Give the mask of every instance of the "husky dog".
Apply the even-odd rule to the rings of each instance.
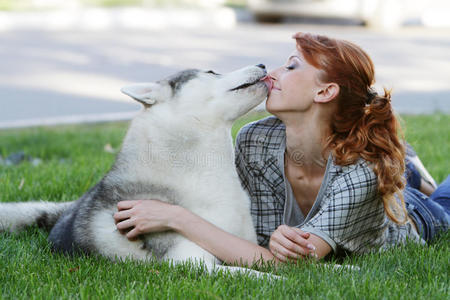
[[[17,231],[27,226],[36,224],[51,230],[49,240],[54,250],[69,253],[80,252],[100,254],[113,259],[130,257],[139,260],[155,258],[178,262],[190,259],[203,261],[208,268],[219,262],[214,256],[179,234],[172,232],[146,234],[136,241],[130,241],[116,229],[113,217],[119,201],[129,199],[157,199],[184,207],[226,231],[256,244],[256,236],[249,209],[249,198],[241,186],[235,169],[232,141],[230,131],[233,121],[260,103],[267,97],[269,89],[263,79],[266,75],[264,64],[244,68],[224,75],[192,69],[183,71],[158,82],[137,84],[124,87],[121,91],[143,104],[143,109],[132,121],[114,165],[101,181],[76,201],[67,203],[43,202],[0,203],[0,231]]]

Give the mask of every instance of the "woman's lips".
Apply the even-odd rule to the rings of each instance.
[[[268,89],[268,93],[269,95],[273,87],[273,83],[272,79],[268,76],[266,76],[262,78],[261,79],[262,82],[263,80],[266,85]]]

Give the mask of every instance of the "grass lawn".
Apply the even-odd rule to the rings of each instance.
[[[70,258],[51,253],[46,241],[47,233],[34,227],[17,235],[0,233],[0,299],[21,298],[93,298],[218,299],[239,298],[272,299],[343,299],[449,299],[450,235],[446,235],[427,247],[409,245],[384,252],[346,259],[340,263],[360,266],[360,271],[333,271],[318,263],[301,263],[280,268],[272,271],[287,278],[283,281],[273,281],[221,274],[213,276],[202,274],[201,270],[192,270],[187,264],[170,268],[167,263],[112,262],[100,257],[76,257]],[[42,159],[42,163],[35,167],[28,161],[15,166],[0,166],[0,201],[26,201],[33,199],[64,201],[76,199],[97,182],[108,170],[114,159],[114,155],[104,151],[104,145],[109,144],[117,150],[127,129],[127,123],[110,123],[104,124],[50,127],[0,131],[0,154],[4,158],[10,154],[22,150],[28,155]],[[432,175],[440,182],[450,173],[450,129],[450,115],[437,114],[430,116],[404,116],[407,140],[413,145]],[[249,116],[235,123],[233,134],[245,123],[261,116]],[[262,269],[268,271],[270,266]]]

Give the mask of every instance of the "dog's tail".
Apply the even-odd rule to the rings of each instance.
[[[55,202],[34,201],[30,202],[16,202],[0,203],[0,232],[6,231],[17,232],[29,226],[36,225],[47,230],[51,229],[59,218],[69,207],[75,203],[75,201],[69,202]]]

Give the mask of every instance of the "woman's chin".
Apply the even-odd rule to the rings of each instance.
[[[266,111],[270,113],[271,114],[276,116],[276,115],[279,110],[274,107],[268,99],[265,104]]]
[[[289,111],[289,107],[286,107],[286,103],[282,102],[278,97],[273,97],[269,96],[266,101],[265,104],[266,111],[272,114],[273,115],[277,116],[281,113],[288,111]]]

